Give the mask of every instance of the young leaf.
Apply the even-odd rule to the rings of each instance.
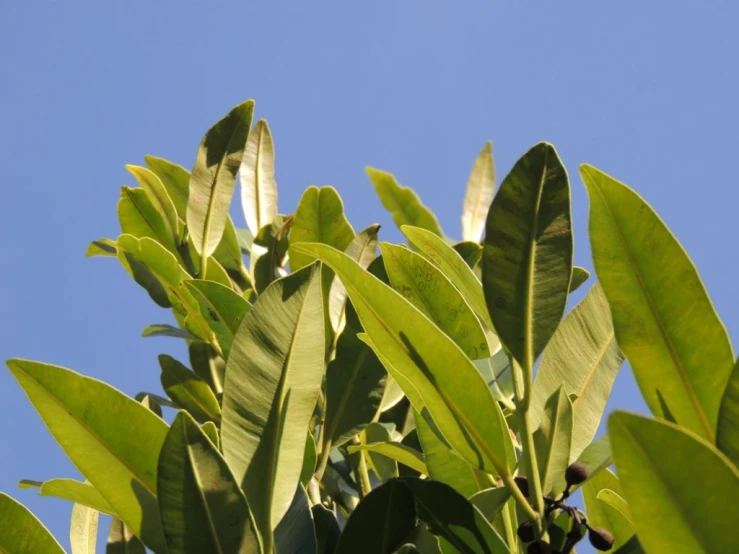
[[[247,141],[240,167],[241,203],[246,222],[250,231],[255,235],[266,225],[271,223],[277,214],[277,187],[274,175],[274,147],[271,133],[266,120],[259,120],[251,132]]]
[[[149,155],[144,156],[147,168],[158,177],[168,194],[174,206],[179,219],[184,223],[186,219],[187,203],[188,202],[190,173],[186,169],[181,166],[160,158]]]
[[[530,412],[533,425],[538,425],[547,399],[562,385],[567,394],[575,394],[577,398],[573,401],[574,423],[570,461],[575,460],[595,436],[616,376],[624,358],[617,345],[608,303],[600,285],[596,283],[584,298],[562,321],[545,350],[534,382]]]
[[[370,455],[378,454],[402,464],[417,471],[425,475],[429,475],[429,471],[425,463],[423,455],[415,449],[398,442],[394,442],[387,440],[375,441],[371,442],[369,441],[360,445],[347,447],[350,454],[360,451],[370,452]],[[378,425],[384,429],[383,425],[373,424],[371,426]]]
[[[492,150],[492,143],[488,141],[478,155],[468,180],[464,201],[464,209],[462,217],[462,238],[466,241],[479,242],[482,238],[485,222],[489,207],[493,199],[495,184],[495,171]]]
[[[391,480],[368,494],[351,514],[341,535],[335,554],[391,554],[403,544],[405,538],[415,527],[416,518],[414,496],[406,484],[399,480]]]
[[[86,506],[78,504],[74,504],[72,511],[70,529],[70,541],[72,554],[95,554],[99,516],[99,512]]]
[[[39,487],[39,496],[47,496],[60,498],[68,500],[80,505],[86,506],[92,508],[96,511],[109,515],[114,515],[115,511],[95,487],[88,483],[65,478],[58,478],[42,482],[28,480],[24,480],[19,483],[19,488],[26,488]]]
[[[191,416],[201,423],[208,421],[219,423],[221,418],[221,411],[217,399],[208,384],[192,371],[170,356],[163,354],[158,357],[161,369],[161,382],[164,390],[176,404],[188,411]]]
[[[161,518],[168,547],[170,552],[198,554],[208,552],[261,552],[260,542],[244,496],[226,462],[211,441],[186,412],[179,412],[167,434],[159,459],[158,470],[158,486]]]
[[[317,257],[332,268],[342,280],[354,307],[378,357],[387,359],[386,369],[397,381],[417,410],[427,409],[448,441],[460,455],[470,463],[489,472],[500,473],[509,471],[515,462],[509,434],[500,408],[491,395],[482,377],[461,349],[408,301],[341,252],[323,244],[299,244],[294,248]]]
[[[122,521],[114,517],[112,520],[107,540],[106,550],[106,554],[146,554],[146,549],[141,541],[124,525]]]
[[[157,458],[167,431],[167,424],[139,403],[106,384],[60,367],[25,360],[11,359],[7,363],[10,370],[23,388],[49,430],[78,469],[101,494],[117,514],[151,550],[164,551],[166,547],[157,514],[158,508],[156,492]]]
[[[542,491],[545,495],[556,497],[566,488],[564,473],[570,463],[570,456],[574,417],[572,404],[562,386],[554,392],[546,402],[541,419],[540,425],[534,435],[539,472],[541,477]]]
[[[483,284],[487,306],[495,328],[502,342],[525,371],[531,371],[535,361],[546,345],[560,322],[566,303],[572,269],[573,240],[571,231],[570,188],[566,171],[553,146],[547,143],[539,143],[520,158],[502,183],[488,214],[482,264]]]
[[[324,334],[319,264],[315,264],[273,283],[263,292],[247,315],[235,338],[227,366],[223,400],[222,439],[224,453],[254,512],[255,520],[265,542],[265,551],[271,551],[271,532],[290,506],[301,474],[307,427],[314,410],[324,373]]]
[[[400,228],[404,225],[410,225],[428,230],[438,236],[443,238],[443,233],[436,217],[433,212],[423,205],[415,192],[411,189],[400,185],[392,174],[367,166],[366,171],[384,207],[392,214],[394,222]]]
[[[154,324],[146,327],[142,332],[141,337],[167,337],[178,338],[188,340],[200,340],[186,330],[167,324]]]
[[[393,288],[425,315],[463,350],[471,360],[486,358],[491,355],[486,338],[480,323],[472,310],[458,290],[437,267],[420,255],[404,247],[382,242],[380,246],[386,271]]]
[[[716,443],[718,448],[731,459],[735,466],[739,467],[739,361],[736,362],[722,398],[718,422]]]
[[[294,221],[290,234],[290,246],[289,250],[291,271],[296,271],[313,262],[316,258],[295,250],[294,245],[304,242],[316,242],[330,245],[339,250],[345,251],[354,238],[354,231],[344,214],[342,201],[338,193],[333,187],[327,186],[319,188],[311,185],[304,193],[299,202]]]
[[[298,485],[290,507],[275,529],[275,554],[318,554],[316,536],[310,503],[306,491],[302,485]]]
[[[65,554],[63,549],[52,535],[30,510],[6,494],[0,492],[0,512],[2,516],[0,520],[0,551],[10,554]]]
[[[117,249],[115,241],[107,238],[101,238],[91,242],[85,254],[88,257],[96,257],[100,256],[105,257],[113,257],[117,256]]]
[[[580,170],[590,198],[590,233],[595,269],[611,308],[617,341],[628,359],[645,400],[652,412],[661,417],[665,415],[657,395],[658,388],[678,424],[697,433],[711,442],[715,442],[719,406],[735,360],[726,330],[717,315],[695,268],[685,251],[660,218],[644,200],[625,185],[592,167],[585,165]]]
[[[646,552],[733,552],[737,541],[735,514],[731,508],[739,495],[739,471],[712,445],[692,432],[670,423],[617,411],[609,419],[609,433],[622,490],[633,517],[639,539]],[[664,453],[680,453],[671,456]]]
[[[204,259],[212,255],[221,239],[225,226],[239,168],[251,125],[254,103],[251,99],[234,108],[205,134],[198,151],[196,162],[192,171],[189,184],[189,193],[186,217],[187,226],[197,251]]]
[[[155,173],[146,168],[132,165],[125,166],[133,175],[139,183],[146,194],[151,204],[160,216],[167,234],[176,242],[180,237],[178,216],[174,204],[162,182]]]

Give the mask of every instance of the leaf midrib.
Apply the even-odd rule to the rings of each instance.
[[[589,369],[583,382],[576,392],[577,397],[573,402],[573,410],[582,397],[584,392],[604,358],[606,353],[610,348],[615,339],[615,331],[611,331],[608,337],[605,341],[594,362]]]

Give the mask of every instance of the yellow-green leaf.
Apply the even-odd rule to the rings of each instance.
[[[478,155],[474,164],[468,180],[464,201],[464,208],[462,218],[462,240],[477,242],[481,240],[489,207],[493,199],[495,184],[495,171],[492,150],[492,143],[488,141]]]
[[[717,447],[731,459],[735,466],[739,467],[739,360],[735,365],[723,396],[720,409],[717,432]]]
[[[158,357],[162,371],[161,376],[162,387],[170,398],[178,405],[188,411],[191,416],[201,423],[208,421],[219,423],[221,418],[220,406],[213,392],[206,382],[192,371],[170,356],[163,354]]]
[[[99,512],[86,506],[79,504],[74,504],[72,511],[70,529],[70,542],[72,554],[95,554],[99,517]]]
[[[86,506],[108,515],[114,515],[115,511],[95,487],[88,483],[66,478],[57,478],[43,482],[28,480],[22,480],[19,484],[19,488],[39,488],[38,494],[41,496],[47,496],[60,498],[68,500],[77,504]]]
[[[266,225],[271,223],[277,214],[277,187],[274,175],[274,147],[271,133],[266,120],[259,120],[254,127],[248,138],[241,163],[240,173],[241,195],[241,203],[246,222],[249,229],[254,236]]]
[[[131,165],[125,166],[133,175],[139,183],[149,199],[151,204],[161,217],[166,231],[175,243],[179,238],[179,224],[176,209],[171,198],[167,190],[157,175],[147,168]]]
[[[65,554],[63,549],[52,535],[30,510],[6,494],[0,492],[0,538],[0,551],[9,554]]]

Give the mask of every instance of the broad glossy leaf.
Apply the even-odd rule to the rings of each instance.
[[[155,157],[147,154],[144,158],[148,169],[154,173],[160,180],[167,192],[175,208],[180,220],[185,221],[186,217],[187,204],[189,193],[189,184],[190,172],[181,166],[161,158]]]
[[[267,548],[269,535],[290,506],[301,474],[305,442],[305,434],[316,403],[324,372],[324,337],[320,272],[319,265],[315,264],[275,282],[263,292],[247,315],[235,338],[227,366],[223,403],[222,438],[224,454],[238,481],[242,484]]]
[[[311,507],[317,542],[317,550],[318,554],[333,554],[337,547],[341,531],[336,515],[322,504],[316,504]]]
[[[223,359],[215,353],[212,347],[208,344],[200,342],[191,342],[188,347],[190,363],[194,372],[207,382],[216,395],[222,394],[223,390],[223,384],[225,380],[225,363]]]
[[[340,446],[362,430],[368,424],[372,421],[379,410],[385,389],[387,374],[382,364],[370,347],[357,337],[357,333],[362,332],[362,328],[355,311],[349,303],[346,309],[346,325],[337,342],[335,358],[328,365],[326,375],[326,406],[324,440],[324,445]]]
[[[109,257],[117,257],[117,248],[114,240],[107,238],[101,238],[91,242],[85,254],[88,257],[94,257],[98,256]]]
[[[208,384],[196,374],[178,361],[170,356],[163,354],[158,357],[161,369],[161,382],[164,390],[176,404],[188,411],[191,416],[201,423],[208,421],[220,422],[221,412],[217,399]]]
[[[366,171],[383,205],[392,215],[394,221],[399,228],[405,225],[410,225],[426,229],[439,237],[443,237],[443,233],[436,217],[431,210],[422,204],[418,196],[411,188],[400,185],[392,174],[367,166]]]
[[[350,257],[359,263],[362,267],[367,268],[376,259],[376,248],[378,240],[378,232],[381,226],[377,224],[373,224],[355,236],[346,248],[345,253]],[[329,300],[329,313],[332,326],[337,333],[343,329],[345,321],[346,291],[340,279],[334,278],[331,286]]]
[[[402,480],[405,485],[409,487],[415,497],[417,516],[427,523],[431,532],[439,537],[443,552],[473,554],[483,553],[490,554],[502,554],[510,552],[504,542],[477,508],[450,486],[436,481],[407,478]]]
[[[506,352],[501,348],[491,357],[479,360],[474,360],[474,364],[485,380],[495,399],[500,402],[510,402],[514,393],[513,382],[513,377],[510,360]]]
[[[523,368],[530,370],[557,327],[564,312],[572,270],[573,239],[571,230],[570,187],[566,171],[552,145],[540,142],[520,158],[503,181],[490,208],[487,220],[482,266],[485,297],[492,321],[502,342]]]
[[[99,517],[99,512],[86,506],[79,504],[74,504],[72,511],[70,529],[70,542],[72,554],[95,554]]]
[[[613,533],[615,540],[614,547],[617,548],[625,544],[635,535],[636,529],[633,523],[630,512],[625,500],[617,493],[609,489],[604,489],[597,494],[596,498],[602,505],[603,512]]]
[[[354,453],[360,451],[364,451],[374,454],[378,454],[393,460],[425,475],[429,475],[429,471],[426,465],[423,454],[411,447],[401,443],[386,440],[382,441],[371,442],[369,441],[360,445],[348,446],[349,453]]]
[[[114,517],[112,520],[108,536],[106,548],[106,554],[146,554],[146,550],[143,544],[119,519]]]
[[[547,496],[558,497],[565,487],[564,473],[570,463],[570,456],[574,417],[572,405],[564,388],[561,387],[547,399],[538,429],[534,434],[534,439],[542,488],[542,492]]]
[[[191,173],[189,184],[189,193],[186,216],[187,226],[197,251],[202,256],[207,258],[214,252],[221,239],[225,226],[238,172],[251,126],[254,104],[251,99],[232,109],[226,116],[215,124],[205,135],[200,145],[194,167]]]
[[[408,486],[399,480],[393,480],[375,489],[366,496],[350,516],[340,538],[335,554],[391,554],[402,545],[405,538],[415,527],[416,515],[414,497]]]
[[[487,213],[493,199],[495,184],[495,171],[492,150],[492,143],[488,141],[478,155],[474,164],[468,180],[464,201],[464,206],[462,218],[462,238],[466,241],[478,242],[482,239]]]
[[[275,554],[318,554],[316,536],[310,504],[306,490],[302,485],[298,485],[293,499],[288,510],[275,529]]]
[[[289,245],[288,236],[294,220],[293,216],[286,217],[278,215],[271,224],[263,227],[255,237],[250,259],[256,291],[260,294],[265,290],[267,286],[277,279],[285,275],[284,266]]]
[[[584,298],[562,321],[544,352],[534,383],[530,412],[533,425],[538,425],[547,399],[562,385],[567,394],[576,394],[573,402],[574,420],[572,446],[570,461],[575,460],[596,435],[612,386],[624,359],[617,345],[608,303],[600,285],[596,283]]]
[[[221,240],[213,254],[213,259],[219,263],[229,277],[237,287],[243,291],[252,288],[249,274],[244,265],[243,255],[236,230],[232,220],[228,215]]]
[[[172,302],[165,286],[149,268],[132,254],[122,249],[117,249],[117,256],[119,261],[124,268],[139,285],[146,290],[152,300],[159,306],[165,308],[172,307]],[[132,235],[124,235],[122,236],[133,237]],[[159,245],[162,250],[165,249]]]
[[[609,433],[618,472],[620,476],[622,493],[630,508],[642,547],[647,553],[670,552],[731,552],[735,549],[737,537],[735,510],[730,509],[739,497],[739,471],[712,445],[693,433],[670,423],[617,411],[609,419]]]
[[[476,242],[465,241],[454,244],[452,248],[458,253],[469,267],[473,269],[482,260],[482,246]]]
[[[398,465],[394,458],[386,456],[374,449],[358,449],[365,457],[369,466],[379,478],[382,481],[386,481],[394,477],[398,477]],[[372,443],[384,443],[391,444],[391,438],[390,431],[380,423],[374,422],[368,425],[361,434],[361,442],[363,446]]]
[[[515,462],[506,424],[501,411],[476,368],[460,348],[409,302],[344,254],[328,246],[319,244],[301,244],[294,247],[318,257],[333,269],[343,282],[376,354],[380,353],[389,362],[385,367],[402,388],[417,410],[422,411],[426,408],[446,439],[462,457],[472,464],[490,472],[509,471]]]
[[[718,448],[728,456],[735,466],[739,467],[739,360],[735,365],[728,383],[722,398],[718,423],[716,444]]]
[[[146,327],[142,332],[142,337],[167,337],[178,338],[188,340],[199,340],[186,330],[167,324],[154,324]]]
[[[118,205],[118,216],[122,233],[131,235],[137,238],[148,237],[158,242],[167,250],[173,253],[177,252],[176,241],[176,235],[172,235],[170,227],[159,212],[149,196],[143,188],[132,188],[125,186],[121,188],[121,195]]]
[[[692,261],[661,219],[643,199],[625,185],[592,167],[585,165],[580,170],[590,198],[590,233],[595,269],[611,308],[618,343],[629,361],[642,394],[653,413],[664,418],[665,412],[657,396],[658,388],[677,422],[711,442],[715,441],[719,407],[735,361],[726,330],[716,313]]]
[[[470,359],[475,360],[491,356],[486,337],[480,323],[472,310],[456,287],[452,283],[436,266],[422,256],[404,247],[387,243],[380,243],[385,268],[393,288],[431,320],[465,352]]]
[[[156,493],[157,458],[167,431],[167,424],[139,403],[106,384],[60,367],[25,360],[11,359],[7,363],[10,370],[23,388],[49,430],[78,469],[102,495],[121,519],[155,552],[165,552],[164,539],[157,515],[158,509]]]
[[[577,266],[573,266],[570,284],[569,293],[573,292],[586,282],[590,275],[589,271],[581,267]]]
[[[277,213],[277,187],[274,175],[274,147],[271,133],[266,120],[259,120],[254,127],[248,138],[241,163],[240,173],[241,201],[243,212],[249,229],[256,235],[266,225],[272,222]]]
[[[489,522],[493,522],[495,518],[502,510],[511,497],[511,493],[507,487],[497,487],[495,488],[488,488],[480,491],[471,496],[469,500],[483,515]]]
[[[298,205],[293,225],[290,234],[290,266],[293,272],[300,269],[315,261],[315,257],[294,249],[294,245],[305,242],[310,243],[314,242],[327,244],[341,251],[345,251],[354,238],[354,231],[344,214],[342,201],[338,193],[333,187],[327,186],[319,188],[314,185],[306,189]]]
[[[132,173],[146,194],[151,204],[160,216],[167,233],[172,237],[173,241],[177,241],[180,235],[179,230],[179,223],[176,209],[170,196],[167,190],[157,175],[147,168],[127,164],[126,169]]]
[[[161,520],[170,553],[250,553],[261,552],[260,542],[244,496],[225,460],[211,441],[186,412],[179,412],[168,433],[160,454],[158,472],[158,484]]]
[[[223,267],[214,256],[209,261],[206,268],[206,273],[203,279],[219,284],[227,288],[232,288],[232,284],[229,275]]]
[[[472,270],[455,249],[446,244],[443,239],[426,230],[409,226],[404,226],[400,229],[408,239],[412,246],[437,265],[460,291],[477,315],[492,330],[493,325],[488,312],[482,285]],[[490,346],[492,351],[498,351],[499,343]]]
[[[66,478],[56,478],[44,482],[24,480],[19,483],[19,488],[39,488],[38,494],[42,496],[47,496],[65,499],[84,506],[90,507],[105,514],[114,515],[115,511],[95,487],[88,483]]]
[[[220,452],[220,435],[217,427],[212,421],[208,421],[201,425],[201,429],[203,432],[211,441]]]
[[[317,456],[316,447],[316,443],[313,435],[309,432],[306,437],[305,450],[300,478],[300,482],[303,486],[307,486],[316,469]]]
[[[585,483],[581,487],[585,509],[589,524],[593,527],[600,528],[613,532],[607,515],[604,509],[604,504],[597,499],[598,494],[604,490],[610,490],[618,493],[621,490],[619,480],[611,470],[606,469],[594,477],[592,477]]]
[[[0,520],[0,552],[11,554],[64,554],[64,550],[46,528],[30,510],[6,494],[0,492],[0,512],[2,516]]]
[[[215,335],[226,359],[227,359],[236,333],[251,306],[244,298],[231,289],[213,282],[198,280],[192,280],[184,282],[191,294],[198,302],[201,314]]]

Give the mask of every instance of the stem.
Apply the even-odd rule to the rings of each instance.
[[[503,475],[501,478],[503,479],[504,483],[508,488],[514,498],[519,504],[530,519],[535,523],[540,524],[541,520],[540,516],[531,506],[518,487],[511,475]]]
[[[331,444],[331,440],[329,439],[323,444],[319,459],[314,476],[316,480],[320,483],[327,467],[330,456]]]
[[[207,264],[208,256],[201,255],[201,259],[200,276],[201,280],[206,278]]]
[[[514,532],[512,524],[511,516],[509,510],[509,505],[507,501],[501,512],[502,520],[506,537],[506,541],[508,544],[511,552],[517,552],[517,536]]]

